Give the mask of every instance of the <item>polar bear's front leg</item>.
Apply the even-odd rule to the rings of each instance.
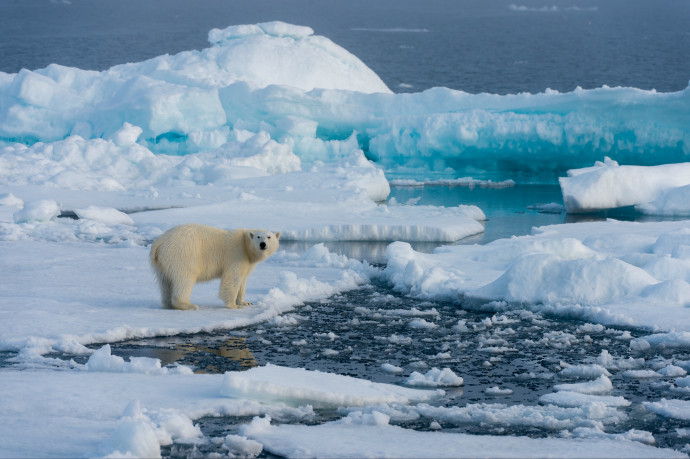
[[[242,306],[237,300],[241,285],[239,277],[236,272],[230,272],[224,274],[221,278],[219,296],[224,301],[226,308],[236,309]]]
[[[241,285],[237,296],[236,303],[237,304],[241,306],[247,306],[252,305],[252,303],[244,300],[245,291],[246,287],[246,278],[245,278]]]

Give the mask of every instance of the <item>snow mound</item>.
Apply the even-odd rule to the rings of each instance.
[[[49,221],[60,215],[61,211],[59,205],[54,200],[40,200],[25,204],[22,209],[14,213],[14,219],[15,223],[21,223],[44,222]]]
[[[606,221],[605,222],[556,225],[533,229],[532,235],[499,240],[485,245],[459,245],[439,247],[432,254],[417,252],[406,242],[394,242],[387,247],[387,265],[381,275],[398,290],[425,299],[457,301],[461,297],[465,306],[497,311],[518,307],[525,307],[569,318],[576,317],[595,323],[639,326],[676,333],[658,338],[672,346],[688,341],[685,334],[690,330],[690,235],[685,221],[638,224],[630,222]],[[651,338],[647,345],[642,340],[634,341],[638,346],[650,345],[657,338]],[[460,322],[457,330],[463,330]]]
[[[209,41],[214,47],[209,52],[223,71],[225,78],[248,82],[254,86],[264,87],[274,84],[278,84],[308,90],[316,88],[333,89],[343,89],[367,93],[380,92],[387,93],[391,92],[373,71],[368,68],[356,57],[324,37],[315,35],[312,28],[275,21],[251,25],[231,26],[222,30],[214,29],[209,32]]]
[[[229,372],[225,374],[220,394],[230,397],[241,397],[264,401],[281,401],[288,404],[299,405],[311,405],[315,407],[324,407],[361,406],[370,404],[389,403],[407,403],[432,399],[440,394],[440,392],[411,389],[388,384],[375,383],[357,378],[317,371],[311,371],[301,368],[289,368],[269,364],[263,367],[258,367],[242,372]]]
[[[690,163],[668,164],[647,167],[641,166],[621,166],[616,162],[607,158],[604,162],[598,162],[592,167],[568,171],[568,177],[559,178],[567,213],[585,212],[629,206],[637,206],[645,212],[675,215],[682,215],[690,209],[690,204],[682,201],[688,191],[684,188],[690,185]]]

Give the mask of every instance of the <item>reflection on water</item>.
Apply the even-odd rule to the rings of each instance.
[[[177,337],[173,338],[167,337],[129,343],[118,346],[118,354],[127,357],[146,357],[160,359],[162,367],[176,363],[193,366],[196,373],[222,373],[229,370],[235,370],[246,369],[257,366],[257,362],[244,337],[232,336],[212,339],[213,345],[209,345],[209,340],[203,339],[202,335],[196,335],[192,338]]]

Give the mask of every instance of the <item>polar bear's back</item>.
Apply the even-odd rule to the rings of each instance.
[[[237,259],[239,254],[232,254],[228,252],[244,248],[243,236],[246,230],[242,229],[229,231],[201,224],[184,224],[170,229],[157,238],[154,242],[151,249],[151,261],[155,268],[161,271],[169,277],[176,278],[180,273],[167,271],[176,270],[188,271],[184,274],[193,277],[200,281],[217,278],[223,270],[227,259]]]

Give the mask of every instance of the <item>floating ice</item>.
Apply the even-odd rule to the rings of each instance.
[[[187,374],[193,374],[190,368],[182,366],[176,366],[172,369],[165,367],[161,367],[161,362],[159,359],[144,357],[130,357],[129,361],[126,361],[121,357],[112,354],[110,345],[106,344],[90,356],[85,366],[88,371],[95,372],[137,373],[150,374],[166,374],[170,373]]]
[[[134,225],[134,221],[126,214],[113,208],[109,208],[94,206],[90,206],[80,209],[75,209],[75,212],[78,217],[82,219],[87,219],[99,221],[107,224]]]
[[[559,376],[567,378],[588,379],[594,379],[602,375],[611,376],[607,369],[599,365],[593,364],[595,365],[574,365],[563,369],[559,374]]]
[[[662,399],[657,402],[643,402],[643,406],[652,412],[665,417],[688,421],[690,420],[690,401],[686,400],[666,399]]]
[[[462,377],[458,376],[449,368],[438,369],[434,367],[425,374],[423,375],[420,373],[415,371],[407,378],[405,382],[407,385],[419,387],[435,387],[456,386],[460,386],[464,384],[464,381]]]
[[[626,407],[631,405],[631,402],[620,396],[612,396],[585,394],[584,393],[569,391],[560,391],[558,392],[542,395],[539,399],[540,403],[547,404],[551,404],[564,407],[586,407],[595,404],[600,404],[609,407]]]
[[[682,215],[684,210],[690,210],[690,205],[680,206],[676,204],[688,191],[675,191],[675,189],[690,185],[690,163],[660,165],[648,167],[638,166],[622,166],[608,159],[603,163],[599,162],[593,167],[568,171],[568,177],[559,178],[566,209],[569,213],[584,212],[638,205],[648,213],[655,213],[653,209],[668,209],[665,213]],[[660,197],[664,201],[657,201]]]
[[[375,383],[351,377],[317,371],[310,371],[300,368],[290,368],[271,365],[267,365],[240,372],[227,372],[224,379],[221,391],[224,396],[249,398],[264,401],[277,401],[297,405],[310,405],[317,407],[357,406],[381,403],[406,403],[431,399],[439,395],[440,392],[411,389],[387,384]]]
[[[243,430],[243,434],[263,444],[264,449],[276,455],[287,457],[313,457],[336,458],[344,457],[455,458],[475,458],[479,457],[508,458],[523,457],[526,450],[534,457],[593,458],[616,457],[644,458],[677,456],[683,458],[683,454],[672,450],[658,449],[632,441],[594,438],[590,439],[534,438],[507,436],[470,435],[468,434],[414,431],[391,425],[375,425],[352,422],[337,421],[315,426],[293,425],[270,425],[270,419],[257,418]]]
[[[608,221],[605,222],[557,225],[534,229],[533,235],[500,240],[484,245],[463,245],[440,247],[430,254],[414,251],[408,243],[396,242],[387,247],[387,265],[382,274],[397,289],[421,298],[456,301],[463,297],[465,306],[501,311],[516,306],[523,306],[567,317],[577,317],[602,324],[637,325],[675,333],[650,339],[677,346],[689,342],[686,335],[690,330],[690,290],[687,285],[690,278],[690,241],[686,222],[635,223]]]
[[[558,384],[554,386],[554,389],[558,391],[566,391],[575,392],[583,394],[602,394],[610,392],[613,388],[611,381],[607,376],[602,375],[595,380],[581,383],[563,384]]]
[[[512,395],[514,391],[511,389],[506,388],[502,389],[497,386],[493,386],[493,387],[488,388],[484,391],[487,395],[496,396],[505,396]]]

